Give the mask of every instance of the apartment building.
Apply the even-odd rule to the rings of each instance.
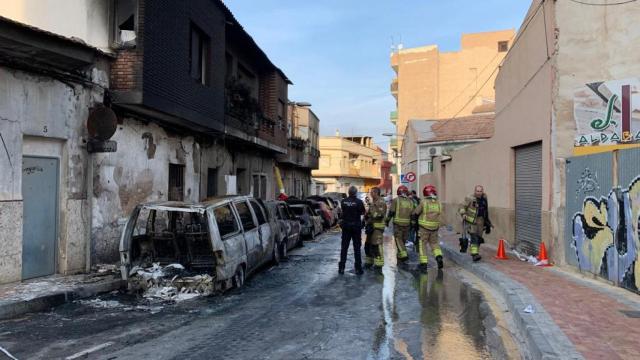
[[[468,116],[474,113],[492,111],[495,100],[494,83],[498,66],[507,54],[515,34],[512,29],[490,32],[462,34],[460,51],[442,52],[437,45],[431,45],[406,49],[399,46],[391,53],[390,62],[395,74],[390,87],[391,93],[396,100],[396,108],[390,114],[390,120],[395,126],[398,137],[392,139],[392,150],[398,151],[402,148],[403,136],[409,121],[415,119],[436,120]]]
[[[374,144],[372,137],[364,136],[355,136],[345,137],[337,135],[336,136],[320,137],[320,160],[319,169],[312,171],[313,177],[317,184],[322,184],[325,192],[346,192],[350,186],[356,186],[359,191],[368,191],[371,187],[378,186],[381,182],[382,157],[383,153],[379,147]]]

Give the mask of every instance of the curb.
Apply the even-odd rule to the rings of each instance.
[[[485,263],[474,263],[467,254],[462,254],[445,244],[441,244],[444,255],[459,266],[476,275],[498,291],[505,299],[510,312],[519,331],[525,340],[529,352],[532,359],[584,359],[571,342],[527,288]],[[531,304],[536,313],[531,314],[525,313],[524,308]]]
[[[45,311],[49,309],[75,300],[89,297],[119,289],[124,285],[121,279],[114,279],[94,284],[81,285],[70,290],[41,295],[27,300],[22,300],[0,301],[0,320],[7,320],[28,313]]]

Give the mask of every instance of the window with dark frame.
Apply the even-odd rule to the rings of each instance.
[[[122,47],[126,48],[135,47],[136,43],[136,24],[137,0],[115,0],[114,4],[113,27],[113,36],[117,47]]]
[[[169,164],[169,176],[168,201],[184,201],[184,170],[185,166],[178,164]]]
[[[507,52],[509,49],[509,42],[507,41],[499,41],[498,44],[498,51],[501,52]]]
[[[190,42],[190,73],[191,77],[201,84],[207,86],[209,85],[210,48],[210,39],[202,30],[195,25],[191,23]]]

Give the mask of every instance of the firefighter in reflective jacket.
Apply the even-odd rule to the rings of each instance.
[[[490,233],[492,225],[489,219],[488,206],[488,202],[482,186],[477,185],[474,190],[474,194],[470,197],[466,198],[463,207],[460,208],[459,212],[462,217],[465,234],[470,238],[470,251],[473,261],[478,261],[482,258],[479,254],[479,245],[485,241],[482,236],[483,232]],[[460,252],[466,252],[467,246],[467,238],[462,238],[460,245]]]
[[[385,218],[387,211],[387,207],[385,202],[380,196],[380,189],[374,186],[370,191],[370,193],[372,200],[368,210],[365,216],[366,220],[366,236],[367,234],[365,245],[365,267],[370,268],[372,264],[376,267],[380,268],[384,265],[383,248],[383,235],[385,227]]]
[[[401,261],[405,261],[408,259],[408,255],[405,244],[408,240],[411,226],[411,217],[415,207],[414,203],[408,196],[408,188],[402,184],[397,190],[397,197],[392,202],[386,222],[387,226],[391,220],[393,220],[394,228],[394,237],[397,248],[397,258]]]
[[[442,207],[440,203],[437,199],[437,193],[434,185],[426,185],[423,190],[424,198],[414,211],[414,215],[418,216],[419,234],[418,246],[419,260],[420,267],[426,270],[428,261],[428,256],[426,250],[426,245],[428,243],[438,264],[438,269],[443,269],[443,262],[442,251],[439,244],[438,237],[438,232],[441,222]]]

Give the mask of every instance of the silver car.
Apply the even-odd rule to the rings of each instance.
[[[120,244],[121,272],[124,281],[129,279],[131,269],[135,267],[147,267],[154,263],[167,264],[180,264],[188,271],[208,274],[214,278],[216,289],[224,290],[233,286],[238,287],[242,286],[247,276],[268,261],[279,262],[279,253],[275,245],[275,239],[279,230],[275,219],[270,215],[260,200],[245,196],[229,196],[209,199],[201,203],[169,202],[157,202],[138,205],[132,213],[122,233]]]

